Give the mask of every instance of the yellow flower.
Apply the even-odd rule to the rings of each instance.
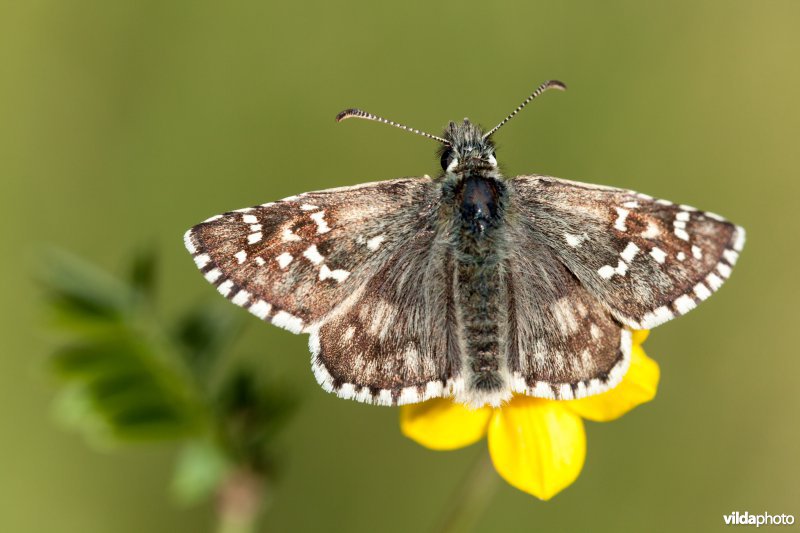
[[[634,331],[630,368],[621,383],[610,391],[580,400],[558,401],[516,395],[510,402],[498,408],[485,407],[473,410],[444,398],[401,407],[401,431],[408,437],[425,447],[436,450],[452,450],[475,443],[486,434],[493,464],[498,473],[511,485],[544,500],[550,499],[577,479],[585,460],[586,442],[583,420],[602,421],[614,420],[637,406],[654,398],[659,380],[659,366],[645,354],[641,346],[649,331]]]

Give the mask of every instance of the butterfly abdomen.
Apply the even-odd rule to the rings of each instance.
[[[457,297],[460,310],[465,348],[464,358],[466,395],[477,394],[482,397],[506,389],[505,364],[501,359],[499,324],[503,307],[501,302],[503,290],[502,283],[503,218],[507,199],[507,189],[499,179],[478,175],[460,178],[453,188],[455,230],[453,245],[456,250]]]

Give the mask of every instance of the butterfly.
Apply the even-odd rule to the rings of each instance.
[[[467,119],[460,123],[451,122],[438,137],[354,108],[343,111],[336,119],[359,118],[386,123],[440,142],[441,175],[390,180],[306,193],[212,217],[185,233],[185,244],[204,276],[223,295],[261,319],[291,331],[310,334],[311,366],[319,385],[341,397],[379,405],[407,404],[445,396],[470,406],[499,405],[515,394],[554,399],[577,399],[615,388],[628,369],[632,350],[631,330],[653,328],[689,311],[712,294],[728,278],[745,241],[745,230],[715,214],[632,191],[535,175],[506,178],[499,172],[492,135],[534,98],[549,89],[566,89],[560,81],[544,82],[499,124],[487,132]]]

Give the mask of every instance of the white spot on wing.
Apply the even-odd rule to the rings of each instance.
[[[255,215],[246,214],[242,216],[242,218],[243,222],[247,224],[254,224],[258,223],[258,219]]]
[[[698,246],[694,245],[691,248],[691,250],[692,254],[695,259],[702,259],[703,256],[702,251]]]
[[[650,255],[660,264],[664,263],[667,255],[664,251],[657,247],[655,247],[650,251]]]
[[[686,257],[684,251],[683,253],[682,251],[677,253],[676,258],[680,261],[684,261]]]
[[[217,289],[222,295],[227,297],[231,290],[234,283],[230,280],[226,280],[221,284],[217,287]]]
[[[684,314],[696,307],[696,302],[692,297],[687,295],[683,295],[674,301],[674,307],[680,314]]]
[[[742,251],[745,241],[745,229],[737,225],[736,230],[736,234],[735,241],[733,246],[735,251],[740,252]]]
[[[398,399],[398,405],[401,405],[419,402],[420,401],[419,394],[416,387],[407,387],[402,389]]]
[[[377,405],[382,405],[389,406],[393,404],[391,391],[386,389],[381,389],[376,400]]]
[[[570,384],[564,383],[558,386],[559,391],[558,394],[559,399],[566,400],[573,399],[573,392]]]
[[[266,262],[262,257],[258,256],[255,258],[255,262],[260,266],[262,266],[266,264]]]
[[[679,221],[686,222],[690,220],[690,213],[687,211],[681,211],[677,213],[675,217],[676,221]]]
[[[260,232],[254,232],[256,233],[249,234],[248,237],[248,244],[254,244],[258,242],[262,239],[262,233]]]
[[[624,260],[629,263],[634,259],[640,248],[633,242],[629,242],[625,249],[620,254],[623,259]]]
[[[321,234],[329,232],[330,228],[327,223],[324,219],[325,211],[321,211],[310,214],[310,218],[317,224],[317,233]]]
[[[303,256],[305,257],[314,264],[319,264],[323,262],[324,258],[319,252],[316,245],[312,245],[303,252]]]
[[[303,327],[303,321],[298,317],[296,317],[284,311],[278,311],[272,318],[272,323],[289,331],[296,334],[301,332]]]
[[[693,291],[696,296],[701,300],[706,300],[712,293],[703,283],[699,283],[694,286]]]
[[[609,265],[605,265],[599,269],[598,270],[598,274],[604,279],[609,279],[614,275],[615,271],[614,267],[613,267]]]
[[[732,265],[733,265],[737,262],[738,258],[738,253],[732,250],[728,249],[726,249],[723,253],[723,257]]]
[[[578,330],[578,322],[573,312],[571,302],[566,298],[561,298],[555,302],[552,308],[554,318],[555,317],[559,327],[564,333],[569,334],[573,333]]]
[[[568,245],[572,247],[578,247],[585,238],[584,236],[574,235],[569,233],[565,233],[564,236],[566,241]]]
[[[192,229],[186,231],[184,235],[184,244],[187,249],[191,254],[195,254],[197,251],[196,247],[194,243],[192,233]]]
[[[287,242],[300,241],[301,237],[293,233],[290,228],[285,228],[282,233],[282,241]]]
[[[215,268],[205,274],[205,277],[209,282],[214,283],[221,276],[221,272],[219,269]]]
[[[293,260],[293,256],[287,252],[283,252],[285,253],[280,254],[276,259],[281,269],[285,269]]]
[[[628,269],[628,265],[623,261],[619,259],[617,267],[613,267],[609,265],[606,265],[598,269],[598,273],[601,277],[605,279],[609,279],[615,274],[622,276],[626,274]]]
[[[643,238],[652,239],[656,237],[660,234],[660,230],[659,226],[655,223],[651,221],[649,221],[646,229],[641,234]]]
[[[629,213],[629,210],[624,208],[614,207],[618,215],[614,225],[615,229],[622,231],[626,231],[625,221]]]
[[[194,258],[194,262],[196,263],[197,267],[201,269],[205,267],[210,261],[210,258],[208,254],[202,254],[195,257]]]
[[[662,306],[657,308],[650,313],[645,314],[641,323],[642,329],[650,329],[659,325],[673,318],[675,316],[667,306]]]
[[[302,204],[300,207],[301,210],[306,211],[314,210],[319,209],[318,206],[310,204]]]
[[[247,257],[247,254],[245,250],[241,250],[234,255],[234,256],[237,260],[239,264],[243,264]]]
[[[330,278],[334,279],[338,282],[342,282],[350,275],[349,271],[339,269],[331,270],[327,265],[323,264],[320,269],[319,278],[320,280],[324,280]]]
[[[381,245],[385,239],[385,235],[379,235],[369,239],[366,243],[367,247],[371,250],[377,250]]]
[[[711,289],[715,291],[723,284],[723,280],[713,273],[707,274],[706,280]]]
[[[350,383],[343,383],[340,387],[336,393],[340,398],[347,399],[352,399],[356,397],[356,393],[355,386]]]
[[[265,319],[268,315],[271,309],[271,305],[263,300],[257,300],[249,309],[249,311],[261,319]]]
[[[242,306],[248,301],[250,297],[250,293],[245,290],[241,290],[232,298],[232,302],[237,305]]]

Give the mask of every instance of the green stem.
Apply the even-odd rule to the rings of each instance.
[[[498,485],[498,476],[494,470],[488,451],[485,450],[478,455],[462,481],[456,488],[453,493],[438,526],[435,531],[442,533],[467,533],[473,530],[489,505]]]
[[[218,520],[217,533],[255,533],[257,524],[262,511],[265,498],[265,483],[263,478],[248,470],[238,469],[231,472],[219,487],[218,494],[217,510]]]

